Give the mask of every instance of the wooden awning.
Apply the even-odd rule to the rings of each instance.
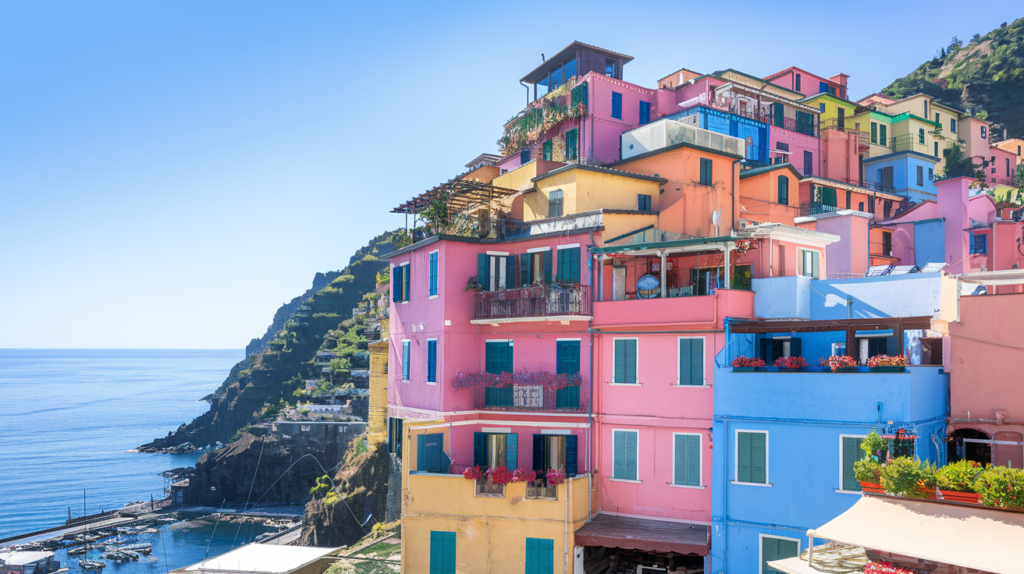
[[[575,532],[575,546],[593,546],[637,550],[649,552],[666,552],[684,555],[693,554],[704,556],[709,553],[710,548],[709,527],[701,525],[605,514],[599,514]]]
[[[436,198],[446,202],[451,213],[458,213],[475,205],[485,205],[494,200],[506,197],[517,192],[517,190],[499,187],[484,182],[465,179],[458,176],[419,195],[393,209],[392,213],[418,214],[425,210]]]
[[[734,333],[762,333],[807,332],[852,331],[875,330],[891,330],[895,333],[905,330],[930,329],[932,317],[922,316],[920,317],[889,317],[825,320],[736,321],[730,323],[729,332]]]

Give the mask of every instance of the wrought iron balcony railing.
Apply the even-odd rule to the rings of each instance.
[[[513,385],[505,387],[492,387],[482,386],[473,388],[473,404],[475,409],[535,411],[565,411],[578,412],[587,409],[587,397],[582,391],[587,384],[583,384],[557,389],[540,385]]]
[[[495,291],[482,291],[474,294],[473,320],[500,320],[572,316],[591,317],[590,286],[570,284],[566,285],[554,284],[544,284],[520,288]]]

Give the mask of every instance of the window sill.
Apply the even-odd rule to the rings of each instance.
[[[642,383],[619,383],[612,382],[608,383],[605,383],[610,386],[627,387],[637,387],[642,385]]]
[[[429,385],[437,385],[437,383],[436,381],[432,382],[431,381],[427,381],[426,384]]]
[[[670,483],[667,483],[667,485],[674,488],[693,489],[706,489],[706,486],[700,486],[682,485]]]
[[[428,296],[428,300],[437,299],[438,297],[438,295],[430,295],[432,296]]]
[[[703,384],[705,385],[682,385],[676,384],[671,386],[674,388],[691,388],[702,389],[711,388],[711,385]]]
[[[734,485],[751,486],[762,487],[769,487],[774,486],[770,483],[759,483],[743,482],[734,480],[730,482]]]
[[[644,481],[638,480],[627,479],[609,478],[609,481],[616,482],[629,483],[636,484],[640,484]]]
[[[838,489],[835,490],[836,493],[845,494],[858,495],[858,496],[862,495],[862,491],[849,491]]]
[[[400,382],[407,384],[408,384],[412,381],[408,380],[403,380]]]

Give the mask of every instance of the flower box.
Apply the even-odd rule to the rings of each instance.
[[[757,367],[732,367],[732,369],[734,373],[739,372],[755,372],[756,368]]]
[[[862,492],[876,494],[885,494],[884,488],[878,483],[874,483],[862,481],[859,481],[862,489]]]
[[[504,497],[504,484],[495,484],[482,479],[476,482],[475,496],[499,497]]]
[[[899,373],[906,372],[906,367],[902,366],[874,366],[869,368],[870,372],[889,373]]]
[[[840,373],[856,373],[860,372],[860,367],[839,367],[833,372]]]
[[[964,492],[940,490],[943,499],[947,501],[981,505],[981,495],[978,493]]]

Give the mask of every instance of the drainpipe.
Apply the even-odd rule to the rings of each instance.
[[[564,563],[563,572],[567,574],[569,553],[568,550],[568,524],[569,520],[568,507],[569,509],[568,500],[571,487],[571,480],[567,480],[562,483],[565,485],[566,492],[564,497],[565,501],[565,511],[564,534],[564,544],[563,548],[564,552]]]
[[[594,336],[593,321],[591,318],[588,329],[590,333],[589,348],[589,389],[587,439],[586,450],[588,481],[588,489],[587,493],[588,511],[587,522],[590,522],[592,514],[593,483],[592,470],[592,453],[591,444],[593,440],[594,385],[594,355],[593,351],[594,345]],[[593,316],[594,296],[593,284],[594,280],[594,269],[591,265],[591,316]],[[590,245],[588,251],[593,248],[593,230],[590,230]],[[600,279],[603,289],[603,274]]]
[[[736,196],[737,176],[735,169],[736,164],[742,160],[737,159],[732,163],[731,178],[733,183],[731,197],[732,197],[731,210],[730,235],[733,234],[735,227],[738,223],[736,216],[735,210]]]
[[[527,95],[526,96],[526,105],[528,106],[530,102],[530,89],[528,85],[524,84],[522,80],[518,81],[526,90]]]

